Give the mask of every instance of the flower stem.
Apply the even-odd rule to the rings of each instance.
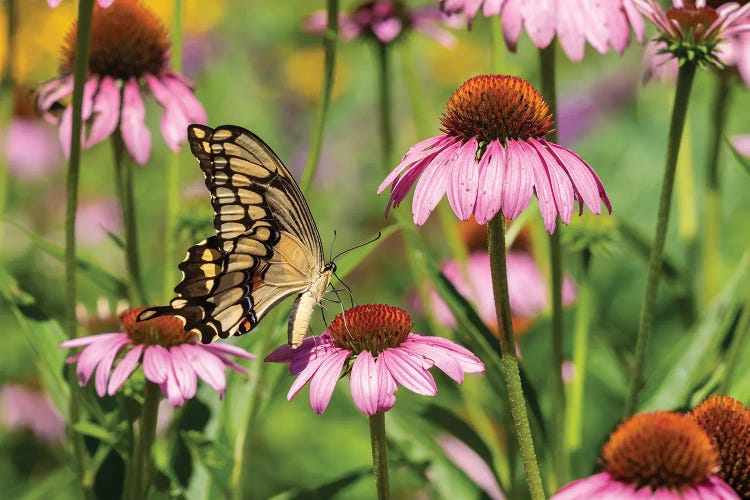
[[[592,311],[593,292],[588,278],[588,274],[585,270],[578,283],[578,295],[576,311],[576,321],[574,331],[573,362],[575,369],[574,377],[570,387],[570,393],[566,434],[566,448],[568,452],[577,450],[581,447],[583,424],[583,408],[587,362],[587,358]]]
[[[338,0],[327,0],[327,27],[323,41],[325,53],[324,72],[320,96],[316,112],[315,122],[308,157],[300,185],[303,194],[308,192],[316,173],[319,161],[323,139],[327,113],[330,102],[334,80],[336,56],[336,47],[338,36],[338,20],[339,4]]]
[[[643,376],[648,340],[653,324],[658,288],[662,270],[662,259],[669,219],[671,201],[677,161],[691,90],[696,68],[695,63],[687,62],[679,70],[669,133],[665,169],[657,217],[657,225],[649,260],[646,285],[639,323],[634,362],[631,369],[629,393],[626,401],[625,412],[626,418],[632,415],[638,406],[639,394],[643,384]]]
[[[164,278],[162,300],[169,300],[173,295],[175,272],[174,260],[175,256],[175,242],[177,230],[177,221],[179,213],[179,191],[180,185],[179,166],[180,158],[179,153],[172,152],[169,156],[166,167],[166,203],[164,245]],[[173,9],[172,36],[172,45],[171,52],[172,66],[175,72],[182,73],[182,27],[183,5],[182,0],[174,0]]]
[[[556,229],[550,236],[550,270],[552,314],[552,398],[553,414],[552,437],[552,453],[554,476],[552,482],[552,490],[556,490],[558,485],[567,483],[567,467],[568,459],[566,455],[565,438],[566,412],[565,389],[562,377],[563,349],[564,330],[563,325],[562,294],[562,285],[563,267],[562,263],[561,224],[558,216]],[[556,118],[557,103],[556,98],[556,77],[555,42],[543,49],[539,49],[542,93],[550,109],[552,116]],[[550,135],[551,142],[557,142],[557,132],[553,131]]]
[[[504,60],[505,48],[503,42],[502,24],[500,16],[490,16],[488,19],[490,23],[491,37],[491,49],[490,53],[491,61],[490,63],[491,71],[496,74],[500,74],[505,65]]]
[[[385,429],[385,412],[378,412],[369,417],[370,431],[374,472],[374,476],[376,485],[377,496],[379,500],[390,499],[387,457],[387,451]]]
[[[727,358],[726,365],[721,382],[719,386],[718,394],[728,394],[731,388],[732,376],[738,364],[740,358],[745,346],[750,340],[750,297],[747,297],[739,317],[733,339],[727,351]]]
[[[129,298],[132,304],[147,304],[146,298],[140,271],[140,262],[138,248],[137,233],[133,187],[132,165],[126,162],[124,144],[119,128],[112,135],[112,142],[115,172],[116,189],[121,204],[125,234],[125,254],[127,271],[130,284],[129,289]]]
[[[393,134],[391,110],[390,66],[389,53],[389,48],[387,44],[377,40],[378,73],[379,81],[379,96],[381,148],[382,148],[381,158],[384,170],[388,171],[391,166],[391,158],[393,147]]]
[[[133,499],[147,498],[147,494],[151,481],[151,462],[152,446],[154,442],[160,397],[160,388],[155,384],[147,380],[144,387],[144,398],[140,420],[138,436],[133,456],[134,460],[132,471],[132,476],[129,481],[129,485]]]
[[[499,213],[488,222],[488,241],[495,308],[499,326],[500,346],[504,377],[507,389],[512,418],[531,498],[535,500],[545,498],[531,432],[520,376],[509,303],[505,241],[505,222],[503,214]]]
[[[732,85],[726,70],[717,75],[718,83],[715,87],[714,103],[711,107],[711,133],[706,168],[706,204],[704,220],[701,226],[703,230],[701,260],[701,304],[707,304],[715,297],[721,287],[721,254],[719,246],[721,229],[721,194],[719,170],[719,160],[724,138],[724,133],[727,121]]]

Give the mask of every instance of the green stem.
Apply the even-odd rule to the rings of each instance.
[[[334,80],[336,56],[336,47],[338,36],[338,20],[339,4],[338,0],[327,0],[327,27],[323,41],[325,53],[324,72],[320,96],[316,112],[315,125],[313,131],[308,157],[300,185],[302,192],[307,193],[314,179],[317,169],[321,151],[327,114],[330,102]]]
[[[501,20],[500,16],[492,16],[489,18],[491,34],[491,49],[490,54],[491,58],[491,62],[490,66],[493,73],[500,74],[504,66],[504,58],[505,50],[503,37]]]
[[[381,157],[383,169],[387,171],[393,166],[391,158],[393,149],[393,132],[391,110],[390,62],[389,57],[389,46],[385,43],[379,41],[376,42],[377,48],[379,88],[379,109],[381,145]]]
[[[505,241],[505,222],[503,214],[499,213],[488,222],[488,248],[490,259],[493,292],[499,329],[501,355],[505,382],[507,389],[512,418],[531,498],[535,500],[545,498],[529,422],[520,376],[509,303]]]
[[[721,234],[721,193],[719,169],[720,152],[723,144],[725,127],[727,122],[732,87],[730,77],[725,70],[717,75],[719,81],[715,88],[714,102],[711,108],[711,134],[706,166],[706,204],[704,220],[701,226],[703,230],[701,260],[701,304],[707,304],[714,298],[721,288],[721,254],[719,245]]]
[[[370,431],[374,472],[374,476],[376,485],[377,496],[379,500],[386,500],[390,498],[387,456],[387,451],[385,429],[385,413],[381,412],[377,412],[369,417]]]
[[[128,486],[131,492],[131,499],[145,499],[151,484],[151,464],[152,448],[155,437],[158,410],[161,394],[159,387],[152,382],[146,380],[144,388],[144,398],[139,425],[139,431],[133,457],[132,477],[130,477]]]
[[[566,412],[565,389],[562,377],[563,349],[564,330],[563,325],[562,292],[562,279],[563,273],[561,235],[562,227],[558,216],[556,229],[550,236],[550,270],[552,314],[552,392],[553,420],[552,433],[552,455],[554,475],[551,482],[553,491],[567,480],[567,466],[568,460],[566,452],[564,431],[566,423]],[[556,97],[556,77],[555,42],[539,50],[542,93],[550,109],[552,116],[556,117],[557,104]],[[553,131],[550,135],[551,142],[557,142],[557,132]]]
[[[175,249],[178,217],[179,213],[179,196],[180,180],[179,171],[180,157],[178,153],[170,153],[166,167],[166,204],[164,250],[164,277],[162,299],[167,300],[172,299],[175,274]],[[181,73],[182,69],[182,28],[183,6],[182,0],[174,0],[172,31],[172,66],[175,72]]]
[[[133,165],[126,161],[124,143],[119,129],[112,134],[112,142],[115,172],[116,189],[121,204],[125,236],[125,251],[126,264],[129,281],[129,298],[132,304],[146,305],[147,301],[141,277],[137,235],[137,224],[135,212],[135,201],[133,189]]]
[[[750,339],[750,297],[748,297],[740,315],[734,337],[727,351],[726,369],[724,370],[723,377],[719,386],[718,394],[728,394],[730,389],[733,374],[738,363],[745,346]]]
[[[640,391],[643,385],[644,369],[648,340],[653,324],[658,288],[662,270],[662,260],[668,225],[675,173],[680,146],[691,90],[696,68],[695,63],[687,62],[679,70],[668,140],[665,170],[659,204],[655,234],[649,260],[646,285],[639,323],[634,361],[631,370],[629,391],[625,408],[625,418],[631,416],[637,409]]]
[[[578,293],[574,334],[573,359],[575,374],[571,384],[566,432],[566,447],[569,452],[579,449],[581,445],[583,426],[583,408],[590,327],[592,315],[592,291],[586,271],[578,283]]]

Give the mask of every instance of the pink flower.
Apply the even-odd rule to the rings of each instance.
[[[336,383],[343,374],[350,373],[350,389],[356,406],[365,416],[387,411],[396,403],[395,392],[399,384],[411,391],[426,396],[434,396],[438,390],[429,369],[435,365],[459,384],[463,381],[464,373],[484,372],[484,366],[478,358],[466,349],[446,339],[411,333],[411,319],[405,311],[389,305],[364,305],[352,308],[334,318],[326,332],[319,336],[306,338],[299,348],[294,349],[287,345],[276,348],[265,361],[289,363],[291,373],[298,376],[288,392],[287,399],[291,400],[310,381],[310,402],[315,413],[323,413],[331,399]]]
[[[63,342],[60,347],[67,348],[85,347],[82,351],[68,358],[67,363],[77,363],[77,373],[80,385],[85,387],[96,370],[95,383],[96,392],[99,396],[114,395],[131,375],[140,363],[146,379],[159,385],[164,395],[173,407],[178,407],[196,395],[198,377],[203,380],[223,397],[226,386],[225,368],[230,368],[241,373],[247,373],[246,369],[232,360],[231,356],[247,359],[254,359],[253,355],[240,348],[227,344],[217,343],[204,345],[198,342],[194,334],[184,331],[180,320],[167,316],[139,322],[135,319],[145,308],[127,310],[120,315],[124,332],[107,333],[77,338]],[[114,366],[120,351],[125,353]]]
[[[524,252],[510,251],[507,256],[508,287],[511,311],[514,321],[532,319],[545,310],[549,305],[548,291],[549,285],[534,262],[533,258]],[[492,287],[489,256],[487,252],[475,252],[470,255],[465,265],[465,272],[456,260],[450,260],[443,264],[442,271],[459,293],[475,306],[482,321],[492,328],[497,328],[497,322]],[[436,292],[433,292],[432,305],[436,318],[444,325],[453,329],[456,325],[456,320],[447,305]],[[563,304],[568,305],[575,301],[577,294],[576,285],[570,276],[566,275],[563,281]]]
[[[581,0],[575,3],[568,0],[537,0],[533,2],[525,0],[443,0],[441,4],[444,12],[463,12],[469,22],[473,20],[481,8],[484,16],[501,16],[504,36],[506,44],[511,51],[515,52],[523,27],[525,29],[535,46],[539,48],[546,48],[556,37],[568,57],[577,63],[583,59],[586,41],[601,54],[613,49],[621,53],[627,48],[630,42],[630,29],[634,31],[639,42],[643,42],[644,24],[633,4],[633,0]]]
[[[151,148],[151,134],[145,124],[144,94],[147,89],[164,109],[161,119],[161,131],[167,145],[176,152],[186,140],[186,127],[191,123],[206,123],[206,112],[191,90],[192,84],[181,75],[168,69],[170,44],[165,29],[155,15],[136,0],[119,0],[110,8],[95,7],[93,16],[89,76],[84,89],[82,117],[86,126],[82,133],[82,144],[85,149],[104,140],[114,133],[120,133],[127,150],[137,164],[144,165],[148,160]],[[72,123],[72,106],[67,106],[59,117],[51,111],[57,107],[60,100],[70,95],[74,89],[72,71],[75,52],[76,28],[75,24],[63,50],[63,60],[60,77],[43,85],[39,92],[38,105],[43,115],[48,121],[59,125],[59,136],[64,154],[69,157]]]
[[[80,204],[77,210],[76,223],[76,239],[83,244],[96,244],[102,242],[108,237],[108,233],[112,233],[117,234],[121,229],[123,224],[122,219],[122,215],[119,203],[113,199],[98,199],[100,200],[87,201]]]
[[[739,135],[731,138],[731,143],[737,152],[744,156],[750,157],[750,135]]]
[[[686,415],[663,411],[636,415],[623,423],[612,433],[602,452],[603,472],[573,482],[565,486],[552,496],[552,500],[625,499],[651,499],[699,500],[704,499],[730,500],[739,498],[732,488],[716,475],[719,470],[719,455],[710,438],[697,423]]]
[[[98,5],[102,8],[106,8],[110,6],[115,1],[113,0],[97,0]],[[61,0],[47,0],[48,6],[52,8],[54,8],[58,6],[63,1]]]
[[[0,390],[0,412],[5,428],[11,430],[30,429],[38,439],[47,442],[60,442],[64,436],[65,430],[65,423],[63,417],[45,393],[18,384],[5,384]]]
[[[727,66],[734,66],[737,70],[747,86],[750,86],[750,33],[745,32],[737,35],[726,37],[726,43],[719,45],[719,56],[723,64]],[[750,14],[745,17],[745,22],[750,23]]]
[[[17,179],[31,180],[46,176],[53,172],[62,163],[62,157],[54,129],[43,121],[35,118],[15,116],[11,121],[3,137],[2,149],[7,159],[9,172]]]
[[[571,221],[576,199],[581,214],[585,203],[594,214],[600,214],[600,198],[611,212],[611,206],[601,181],[588,164],[572,151],[545,139],[553,124],[549,109],[540,94],[525,80],[507,75],[482,75],[467,80],[451,97],[441,120],[443,134],[419,142],[408,150],[401,162],[380,185],[378,194],[391,185],[391,194],[385,214],[405,198],[412,186],[416,184],[412,209],[414,223],[422,225],[444,194],[458,219],[467,220],[473,215],[481,225],[501,212],[507,219],[514,219],[526,208],[533,195],[537,196],[547,232],[554,232],[558,213],[565,224]]]
[[[442,45],[451,48],[455,45],[456,41],[454,36],[440,26],[445,17],[437,7],[431,5],[410,9],[398,0],[374,0],[362,4],[351,14],[340,13],[338,20],[340,37],[344,40],[350,40],[360,36],[370,36],[385,44],[391,43],[411,29],[421,32]],[[309,17],[305,27],[306,32],[313,34],[323,34],[327,27],[327,12],[318,10]]]
[[[451,435],[443,433],[436,437],[436,441],[448,458],[486,493],[488,498],[495,500],[504,500],[505,497],[491,469],[478,453],[463,442]]]

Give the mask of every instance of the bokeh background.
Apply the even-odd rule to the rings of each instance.
[[[589,272],[594,299],[584,411],[584,442],[571,468],[578,477],[594,470],[600,447],[620,417],[627,388],[626,366],[634,347],[647,255],[633,244],[633,233],[648,238],[654,227],[673,89],[669,82],[643,84],[643,47],[635,44],[622,55],[596,53],[589,47],[581,65],[560,57],[558,81],[560,142],[575,149],[598,172],[612,200],[613,214],[597,225],[606,235],[606,253],[594,255]],[[279,2],[186,0],[184,67],[208,113],[209,125],[238,124],[253,131],[269,143],[299,180],[305,162],[322,78],[323,54],[321,38],[303,32],[305,18],[324,3],[305,0]],[[267,498],[283,492],[307,490],[352,475],[338,498],[371,498],[371,459],[367,419],[354,407],[346,384],[340,384],[325,415],[312,414],[305,389],[292,403],[284,398],[292,379],[281,365],[264,368],[262,411],[251,430],[257,438],[245,473],[251,476],[250,498]],[[387,198],[375,194],[383,176],[378,135],[376,49],[368,40],[339,42],[335,84],[319,170],[308,199],[327,252],[336,230],[335,253],[362,242],[395,221],[383,215]],[[648,382],[643,401],[661,407],[649,397],[676,362],[687,373],[698,373],[698,387],[690,390],[690,400],[699,400],[730,339],[706,344],[705,356],[682,357],[695,338],[695,321],[710,305],[695,292],[694,252],[705,229],[699,223],[705,200],[701,197],[714,78],[699,71],[690,108],[666,253],[678,275],[664,278],[648,362]],[[538,53],[524,34],[516,54],[493,50],[488,20],[479,17],[471,30],[453,29],[458,44],[451,50],[418,33],[410,33],[392,46],[392,81],[397,156],[418,140],[438,133],[440,113],[451,92],[471,76],[490,72],[496,56],[503,71],[538,83]],[[62,318],[64,301],[63,267],[59,259],[40,249],[29,232],[62,247],[65,173],[63,157],[54,150],[48,164],[38,160],[27,166],[9,166],[6,140],[9,112],[0,124],[0,161],[9,167],[6,220],[0,222],[0,264],[50,318]],[[480,498],[486,494],[435,447],[435,436],[443,432],[424,417],[426,399],[400,390],[396,407],[388,415],[392,485],[395,497]],[[75,18],[76,2],[65,1],[54,11],[39,0],[17,0],[18,28],[13,70],[20,87],[0,95],[3,107],[21,114],[32,89],[57,74],[60,44]],[[123,252],[108,233],[119,234],[122,224],[114,192],[111,150],[106,142],[83,153],[78,237],[80,254],[118,276],[124,276]],[[17,429],[7,420],[0,427],[0,485],[6,498],[73,495],[71,474],[61,442],[41,440],[30,431]],[[170,153],[155,131],[151,160],[135,174],[140,249],[149,296],[156,302],[162,291],[166,161]],[[415,284],[407,271],[405,242],[398,232],[384,241],[346,280],[359,303],[390,303],[410,309],[418,332],[431,333],[429,324],[414,303]],[[750,175],[725,147],[721,165],[723,185],[720,281],[728,284],[750,242]],[[185,146],[181,154],[181,217],[173,262],[175,285],[179,277],[176,266],[188,246],[212,233],[210,204],[196,163]],[[34,336],[24,331],[6,303],[0,298],[0,385],[41,386]],[[223,403],[210,390],[178,413],[180,419],[211,437],[232,435],[243,414],[251,379],[232,373],[232,389]],[[549,414],[549,316],[543,312],[520,339],[523,366],[537,392],[543,415]],[[466,415],[502,404],[481,376],[469,376],[461,389],[440,374],[435,404]],[[182,493],[189,498],[204,498],[216,468],[227,467],[235,450],[224,445],[203,456],[187,454],[194,474]],[[117,323],[112,314],[120,300],[82,273],[79,284],[79,301],[90,317],[104,314],[97,331],[113,331]],[[283,340],[270,318],[251,335],[231,340],[262,357]],[[750,96],[744,88],[733,93],[727,135],[750,132]],[[750,345],[746,347],[730,394],[747,404],[750,396]],[[420,231],[436,259],[450,257],[436,215]],[[536,201],[531,201],[528,238],[539,255],[547,252]],[[493,421],[479,432],[502,453],[507,422]],[[117,480],[117,458],[109,458],[96,483],[103,496]],[[170,26],[171,2],[145,1]],[[158,108],[152,100],[147,101],[147,125],[158,130]],[[565,268],[575,279],[580,270],[580,255],[571,252]],[[3,399],[0,414],[8,414],[17,399]],[[522,474],[516,457],[510,457],[510,474]],[[568,307],[566,322],[572,332],[575,307]],[[31,157],[44,145],[31,142],[27,147]],[[0,44],[0,61],[8,57],[8,46]],[[324,324],[316,315],[314,331],[321,332]],[[341,10],[350,10],[357,4],[343,0]],[[56,130],[45,131],[54,146]],[[410,212],[409,199],[398,210]],[[537,428],[537,448],[544,448]],[[291,302],[278,307],[283,315]],[[277,342],[262,341],[270,334]]]

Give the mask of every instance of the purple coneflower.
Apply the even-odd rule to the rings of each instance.
[[[547,232],[553,233],[558,213],[566,225],[571,219],[577,199],[581,214],[585,203],[594,214],[600,214],[600,198],[611,212],[611,205],[601,182],[591,167],[574,152],[543,138],[552,130],[553,122],[547,104],[530,83],[517,77],[502,75],[482,75],[470,79],[451,95],[441,119],[443,134],[419,142],[408,150],[400,164],[387,176],[378,189],[380,194],[390,185],[392,189],[386,212],[401,202],[414,184],[413,217],[416,225],[422,225],[445,193],[458,219],[466,220],[473,215],[483,225],[500,211],[507,219],[514,219],[526,208],[533,194],[537,196]]]
[[[147,89],[165,110],[161,118],[161,130],[166,143],[173,151],[177,151],[186,140],[186,129],[189,123],[206,123],[206,111],[191,90],[192,84],[181,75],[168,69],[170,43],[165,29],[157,17],[137,0],[120,0],[108,8],[94,7],[88,79],[84,88],[82,116],[88,130],[82,133],[82,147],[89,147],[104,140],[119,129],[128,152],[138,165],[143,165],[148,161],[151,147],[151,134],[145,124],[145,112],[143,94]],[[67,106],[60,117],[51,112],[62,99],[70,95],[73,90],[72,70],[74,65],[77,26],[74,26],[66,39],[60,71],[60,77],[41,86],[38,104],[46,119],[59,125],[59,134],[64,154],[69,156],[72,122],[72,106]]]
[[[123,227],[122,213],[120,205],[115,199],[102,198],[95,200],[88,200],[83,202],[77,207],[76,226],[76,237],[79,242],[85,245],[91,245],[100,243],[107,239],[110,234],[117,234]]]
[[[566,55],[574,62],[582,61],[586,41],[601,54],[613,49],[621,53],[628,47],[631,38],[630,33],[631,27],[639,42],[643,42],[644,24],[633,4],[633,0],[582,0],[574,3],[569,0],[541,0],[533,2],[522,0],[443,0],[441,4],[444,12],[463,12],[470,23],[481,9],[485,16],[501,16],[504,36],[506,44],[511,51],[515,51],[523,28],[525,29],[535,46],[539,48],[546,48],[556,36]]]
[[[450,48],[454,46],[456,42],[455,37],[440,26],[445,17],[436,6],[428,5],[411,9],[398,0],[374,0],[362,4],[351,14],[340,13],[339,18],[339,27],[340,35],[343,40],[350,40],[360,36],[370,36],[385,44],[391,43],[407,32],[412,29],[423,33],[442,45]],[[327,25],[326,11],[317,11],[309,17],[306,26],[306,32],[314,34],[321,34],[325,32]]]
[[[107,8],[108,7],[115,1],[113,0],[97,0],[98,5],[103,8]],[[56,7],[62,3],[62,0],[47,0],[48,6],[52,8]]]
[[[47,395],[40,391],[16,384],[4,384],[0,390],[0,413],[5,428],[11,430],[30,429],[39,440],[47,442],[60,442],[65,435],[65,423],[63,417]]]
[[[82,351],[68,358],[67,363],[77,363],[77,373],[80,385],[85,387],[96,370],[95,386],[98,396],[114,395],[131,375],[141,362],[146,379],[158,385],[172,407],[178,407],[196,394],[198,376],[223,396],[226,388],[225,368],[230,368],[241,373],[247,373],[246,369],[234,362],[231,356],[247,359],[254,359],[253,355],[238,347],[223,343],[201,344],[194,335],[184,331],[182,323],[176,318],[167,316],[139,322],[135,319],[145,308],[127,310],[119,316],[124,332],[106,333],[77,338],[63,342],[60,347],[67,348],[85,347]],[[114,368],[115,361],[121,351],[125,353]]]
[[[711,499],[726,500],[739,498],[731,488],[716,475],[719,468],[719,456],[710,439],[697,423],[687,416],[669,412],[656,412],[636,415],[619,426],[612,434],[603,449],[602,460],[605,471],[566,485],[553,496],[552,500],[569,500],[647,498],[690,500]]]
[[[477,373],[485,371],[483,363],[467,349],[443,338],[410,333],[413,325],[408,314],[400,308],[387,305],[362,305],[350,309],[334,318],[326,332],[319,336],[306,338],[297,350],[285,345],[275,349],[265,361],[289,363],[291,373],[298,376],[286,396],[290,401],[310,380],[310,402],[315,413],[324,413],[337,382],[343,374],[350,374],[350,388],[355,404],[363,414],[370,416],[378,412],[388,411],[396,402],[395,393],[398,384],[417,394],[434,397],[438,390],[429,369],[435,365],[459,384],[463,381],[464,373]]]

